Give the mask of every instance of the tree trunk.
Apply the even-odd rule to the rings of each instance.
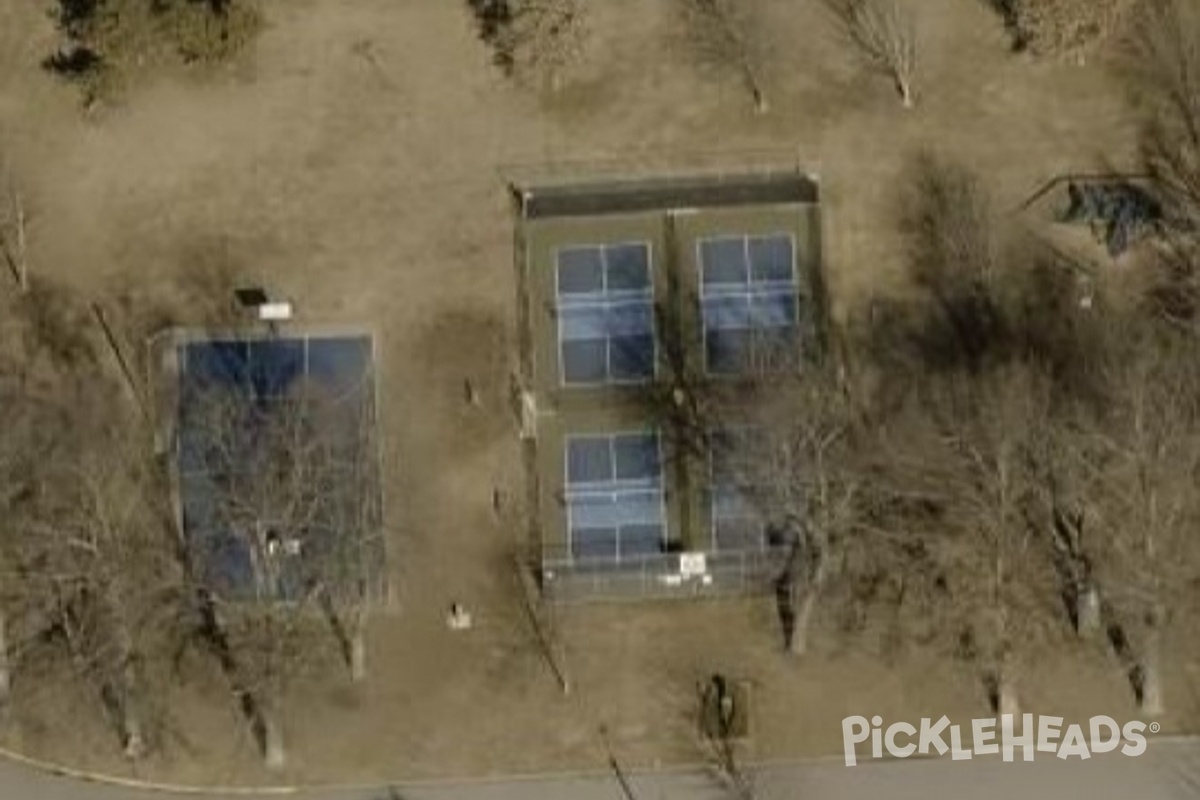
[[[1003,672],[999,677],[997,683],[997,713],[1001,716],[1005,715],[1020,716],[1020,705],[1015,687],[1010,679]]]
[[[322,609],[336,639],[343,658],[350,672],[352,681],[359,682],[366,678],[366,641],[367,611],[365,607],[366,599],[362,596],[352,605],[343,605],[344,613],[340,610],[338,604],[328,589],[322,589],[319,596]]]
[[[9,656],[7,629],[7,618],[3,611],[0,611],[0,714],[6,709],[10,701],[11,685],[11,668]]]
[[[112,636],[116,651],[115,671],[106,678],[114,694],[117,718],[125,756],[130,759],[140,759],[145,755],[146,749],[142,716],[142,707],[135,642],[125,615],[127,596],[119,582],[111,582],[106,587],[105,601],[113,620]]]
[[[132,759],[140,759],[146,754],[146,746],[142,721],[140,689],[137,678],[136,666],[131,656],[127,656],[122,672],[122,706],[121,710],[124,740],[124,752],[126,757]]]
[[[826,565],[826,557],[823,550],[816,555],[816,561],[795,616],[795,627],[791,643],[791,654],[799,656],[807,655],[808,648],[808,635],[811,619],[824,582]]]
[[[989,694],[989,704],[994,714],[999,715],[1010,714],[1016,716],[1020,714],[1020,706],[1015,684],[1005,667],[998,663],[988,672],[984,674],[984,682]]]
[[[1161,636],[1156,625],[1149,631],[1146,648],[1142,658],[1140,667],[1141,675],[1141,691],[1140,706],[1144,716],[1160,716],[1164,711],[1161,670]]]
[[[144,757],[146,749],[141,709],[141,697],[136,665],[131,653],[126,653],[122,673],[122,700],[121,715],[124,738],[124,752],[126,757],[135,760]]]
[[[23,293],[28,292],[29,285],[28,276],[26,234],[26,218],[22,196],[14,190],[10,192],[10,202],[13,210],[14,220],[15,241],[12,250],[4,253],[13,271],[19,290]]]
[[[125,740],[124,753],[125,757],[131,760],[138,760],[144,757],[147,749],[140,718],[136,713],[130,713],[127,709],[125,720]]]
[[[286,759],[282,731],[275,716],[271,698],[264,696],[266,692],[252,692],[245,680],[213,598],[208,592],[203,592],[200,599],[199,612],[201,624],[201,635],[216,656],[224,673],[229,680],[242,712],[251,728],[251,732],[262,751],[265,764],[271,768],[283,768]]]
[[[261,727],[261,746],[266,767],[275,770],[282,769],[286,763],[286,753],[282,729],[273,704],[260,700],[258,708],[259,720]]]
[[[760,92],[756,92],[754,96],[755,104],[755,112],[760,115],[768,113],[770,110],[770,106],[768,101],[765,96]]]
[[[365,609],[359,609],[354,612],[351,634],[349,664],[352,682],[362,682],[366,676],[366,640],[367,614]]]
[[[1084,586],[1078,594],[1075,601],[1076,623],[1077,634],[1084,637],[1090,637],[1096,634],[1100,628],[1101,621],[1099,592],[1095,586],[1089,583]]]
[[[741,60],[741,67],[745,84],[752,97],[756,114],[764,114],[768,112],[770,107],[758,77],[757,71],[744,55]]]

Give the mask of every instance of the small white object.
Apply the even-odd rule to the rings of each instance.
[[[293,314],[292,306],[290,302],[269,302],[258,307],[258,313],[260,321],[286,321],[291,319]]]
[[[661,581],[665,584],[673,587],[682,585],[683,580],[683,576],[678,574],[667,574],[662,576],[661,577]]]
[[[708,574],[704,574],[702,577],[702,584],[707,586],[712,584],[712,576]]]
[[[295,537],[281,538],[275,535],[269,535],[266,544],[267,554],[272,557],[277,557],[281,555],[292,556],[298,556],[301,551],[301,540]]]
[[[688,578],[703,575],[707,572],[706,565],[706,557],[704,553],[682,553],[680,556],[680,573],[682,577]]]
[[[472,627],[472,619],[470,613],[465,610],[459,603],[453,603],[447,616],[447,625],[452,630],[458,631],[467,630]]]

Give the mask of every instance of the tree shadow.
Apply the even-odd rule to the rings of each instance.
[[[1106,609],[1109,621],[1105,628],[1106,638],[1113,652],[1125,673],[1134,694],[1136,702],[1140,705],[1143,701],[1145,690],[1145,674],[1143,666],[1139,663],[1133,646],[1123,625],[1111,616],[1111,609]]]
[[[90,47],[79,44],[71,44],[61,48],[56,52],[42,60],[42,68],[63,78],[78,80],[92,76],[101,70],[104,66],[104,61],[101,55]]]
[[[1020,0],[981,0],[984,5],[999,16],[1010,39],[1010,46],[1013,52],[1017,53],[1027,51],[1031,42],[1031,36],[1022,24],[1018,5]]]

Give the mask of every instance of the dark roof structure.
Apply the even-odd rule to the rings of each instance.
[[[813,177],[794,171],[771,172],[609,181],[535,187],[514,187],[524,218],[530,219],[646,212],[654,210],[705,208],[753,205],[810,204],[818,202],[819,188]]]

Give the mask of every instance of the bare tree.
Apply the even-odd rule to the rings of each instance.
[[[1185,617],[1179,610],[1194,553],[1185,532],[1196,514],[1189,487],[1197,464],[1193,398],[1195,342],[1200,329],[1200,104],[1200,12],[1194,4],[1175,0],[1150,0],[1139,5],[1130,27],[1125,64],[1131,94],[1141,113],[1140,157],[1163,213],[1144,304],[1110,320],[1111,337],[1097,348],[1104,358],[1096,372],[1103,375],[1103,402],[1079,420],[1078,435],[1059,451],[1071,455],[1077,485],[1082,487],[1077,520],[1087,528],[1087,557],[1115,648],[1131,667],[1134,686],[1147,713],[1157,713],[1164,705],[1161,663]],[[1165,321],[1176,333],[1161,330]]]
[[[94,682],[120,733],[127,757],[140,758],[148,747],[146,727],[147,697],[143,671],[148,652],[180,622],[178,567],[166,538],[162,505],[163,487],[149,458],[149,444],[122,430],[122,438],[88,442],[92,450],[58,468],[51,477],[67,488],[50,508],[41,507],[38,519],[30,522],[22,545],[27,564],[39,564],[43,570],[34,588],[38,596],[55,599],[53,625],[77,667],[79,676]]]
[[[285,759],[280,716],[287,686],[299,672],[321,664],[314,620],[323,618],[331,624],[354,679],[361,679],[365,671],[365,631],[372,576],[370,560],[378,533],[373,426],[367,392],[355,392],[352,399],[334,397],[310,380],[299,379],[281,394],[263,397],[248,387],[206,386],[187,400],[184,427],[196,437],[186,458],[198,458],[212,487],[211,530],[195,532],[188,543],[193,577],[199,582],[206,635],[238,689],[269,766],[281,767]],[[219,573],[222,563],[243,564],[245,579]]]
[[[924,524],[925,543],[939,567],[943,601],[937,611],[945,622],[944,627],[957,633],[959,652],[981,663],[984,677],[1000,713],[1012,713],[1017,706],[1017,687],[1042,648],[1051,645],[1061,626],[1058,578],[1044,552],[1045,543],[1030,524],[1029,507],[1038,477],[1031,460],[1047,414],[1048,382],[1028,365],[1017,363],[981,374],[961,373],[931,378],[907,416],[892,424],[891,448],[885,452],[894,491],[900,496],[924,498],[930,512]]]
[[[51,405],[45,403],[60,369],[54,358],[47,358],[47,350],[25,312],[29,306],[13,298],[0,296],[0,426],[5,431],[0,440],[0,569],[0,626],[3,630],[0,652],[2,703],[6,712],[10,701],[14,670],[22,663],[23,642],[19,622],[25,616],[24,609],[34,604],[24,586],[18,566],[21,562],[20,533],[18,527],[24,524],[28,499],[37,495],[43,473],[40,467],[50,461],[46,456],[58,439],[53,433],[59,426],[43,424]]]
[[[166,532],[162,485],[137,422],[86,349],[72,343],[71,299],[37,285],[13,309],[25,348],[0,362],[6,437],[0,451],[0,505],[4,510],[4,536],[0,545],[0,568],[3,572],[0,612],[4,623],[6,668],[19,670],[53,650],[67,655],[75,676],[97,692],[130,757],[140,757],[147,750],[147,689],[143,667],[148,654],[177,621],[179,580]],[[55,303],[60,309],[48,315],[40,303]]]
[[[292,679],[330,653],[328,623],[332,625],[354,679],[365,672],[365,624],[380,551],[373,394],[367,386],[337,396],[305,380],[272,396],[211,386],[184,397],[184,510],[190,536],[176,536],[163,500],[170,495],[144,420],[115,388],[116,367],[100,360],[83,304],[35,280],[27,293],[5,302],[0,318],[0,499],[0,689],[23,686],[24,677],[51,660],[67,665],[71,675],[97,694],[129,757],[139,757],[155,744],[163,687],[156,683],[179,644],[199,640],[216,655],[271,765],[283,763],[282,706]]]
[[[861,411],[833,359],[819,355],[795,328],[781,337],[778,331],[757,331],[752,335],[739,376],[719,381],[697,370],[683,322],[673,316],[678,311],[668,306],[657,310],[664,379],[648,384],[641,400],[666,436],[666,456],[691,474],[710,476],[713,506],[726,506],[737,520],[726,547],[769,548],[777,558],[774,589],[785,649],[798,656],[808,653],[809,627],[828,579],[844,567],[845,550],[855,533],[859,502],[859,477],[853,468],[857,418]]]
[[[1126,64],[1131,87],[1143,113],[1140,146],[1142,159],[1164,211],[1156,269],[1146,298],[1152,315],[1178,329],[1179,337],[1144,326],[1155,333],[1129,337],[1136,345],[1112,374],[1113,418],[1102,427],[1110,454],[1107,491],[1118,492],[1110,497],[1101,493],[1106,550],[1103,560],[1106,588],[1110,580],[1140,649],[1137,687],[1147,713],[1159,712],[1164,704],[1160,662],[1173,625],[1177,625],[1180,584],[1192,554],[1187,529],[1195,512],[1187,484],[1196,464],[1195,445],[1196,412],[1191,402],[1195,376],[1195,341],[1200,332],[1200,22],[1200,13],[1195,4],[1176,0],[1150,0],[1142,5],[1134,24]]]
[[[1031,464],[1035,474],[1031,507],[1031,523],[1049,545],[1047,552],[1059,577],[1063,598],[1077,634],[1084,638],[1094,637],[1101,629],[1103,600],[1095,562],[1099,531],[1095,523],[1093,494],[1096,490],[1095,476],[1092,472],[1098,452],[1089,434],[1091,417],[1077,408],[1071,408],[1043,421],[1045,425],[1031,445]]]
[[[378,452],[373,395],[364,388],[350,400],[335,401],[343,405],[348,401],[353,406],[350,410],[332,411],[329,399],[321,394],[309,401],[316,425],[327,425],[346,434],[344,439],[330,445],[319,455],[315,471],[323,477],[321,491],[326,492],[326,537],[321,548],[310,547],[306,556],[305,573],[316,589],[327,619],[336,637],[353,681],[360,683],[367,675],[367,630],[371,605],[379,600],[378,589],[382,583],[380,556],[384,552]],[[348,415],[354,419],[347,430],[333,419]]]
[[[913,581],[932,610],[962,635],[959,650],[980,662],[998,707],[1016,706],[1016,688],[1038,646],[1050,646],[1061,634],[1069,609],[1078,621],[1085,610],[1095,622],[1095,578],[1082,536],[1080,509],[1088,499],[1088,484],[1065,455],[1069,434],[1066,409],[1097,402],[1096,381],[1091,378],[1092,323],[1079,319],[1069,273],[1044,252],[1005,240],[989,209],[988,198],[976,177],[958,165],[920,154],[907,180],[900,223],[907,241],[910,272],[918,293],[908,312],[868,336],[888,401],[876,421],[885,462],[878,466],[876,485],[885,486],[899,515],[883,526],[910,523],[935,568],[932,588]]]
[[[1145,163],[1174,211],[1190,222],[1198,222],[1195,216],[1200,209],[1200,104],[1196,91],[1200,83],[1200,13],[1193,4],[1169,0],[1149,0],[1138,18],[1129,41],[1128,73],[1135,95],[1145,112],[1142,140],[1142,152]]]
[[[1164,224],[1160,226],[1158,269],[1148,297],[1155,312],[1174,324],[1195,329],[1200,302],[1200,183],[1200,11],[1193,4],[1174,0],[1147,0],[1135,20],[1125,63],[1132,96],[1142,113],[1139,147],[1142,163],[1163,210]]]
[[[1170,320],[1176,333],[1165,332],[1160,308],[1150,317],[1136,301],[1125,305],[1103,295],[1085,312],[1073,301],[1068,270],[1041,253],[1000,240],[975,180],[960,169],[923,158],[902,218],[919,299],[915,315],[872,339],[876,352],[904,351],[897,362],[882,359],[890,376],[885,392],[897,398],[886,421],[887,466],[880,474],[899,502],[926,509],[912,521],[938,567],[935,612],[967,634],[961,649],[981,660],[1001,706],[1013,707],[1016,684],[1029,675],[1031,648],[1052,646],[1061,635],[1065,608],[1078,634],[1090,635],[1103,628],[1134,673],[1135,685],[1149,710],[1161,703],[1160,665],[1172,636],[1182,634],[1186,616],[1179,611],[1195,557],[1183,532],[1196,513],[1189,488],[1195,477],[1194,327],[1187,316]]]
[[[727,452],[716,454],[727,463],[732,461],[731,477],[740,492],[752,503],[760,520],[766,525],[769,539],[786,553],[776,584],[777,607],[788,651],[801,656],[808,652],[810,624],[827,582],[841,575],[846,563],[846,552],[860,532],[862,474],[855,462],[859,437],[857,410],[833,370],[814,364],[807,372],[777,373],[770,378],[770,390],[747,404],[747,413],[736,422],[744,428],[727,439]]]
[[[753,100],[757,113],[764,113],[770,109],[763,80],[764,67],[769,55],[770,46],[761,12],[756,0],[680,0],[691,41],[702,58],[722,68],[734,70],[739,76]]]
[[[913,82],[916,68],[916,44],[915,29],[911,18],[897,0],[823,0],[841,36],[868,68],[889,78],[893,83],[905,108],[911,108],[914,104]]]
[[[587,32],[584,5],[578,0],[467,0],[479,23],[480,37],[494,49],[494,61],[508,75],[521,80],[537,79],[553,90],[560,89],[568,74],[584,53]]]
[[[6,435],[0,438],[0,509],[5,523],[0,524],[1,541],[11,544],[18,513],[18,504],[31,485],[30,456],[34,451],[31,439],[36,427],[32,422],[28,406],[21,395],[19,379],[10,363],[0,363],[0,423]],[[0,713],[7,712],[11,697],[12,679],[17,643],[13,641],[10,617],[25,595],[17,586],[14,554],[15,548],[3,547],[0,551],[1,564],[4,576],[0,583]]]
[[[1092,463],[1097,488],[1092,499],[1098,528],[1097,570],[1106,594],[1121,617],[1120,627],[1131,636],[1138,660],[1134,683],[1146,713],[1163,712],[1162,658],[1170,636],[1187,617],[1180,610],[1198,573],[1194,565],[1200,555],[1192,531],[1199,507],[1193,486],[1200,471],[1200,403],[1195,392],[1200,378],[1196,365],[1199,354],[1194,336],[1147,331],[1129,348],[1111,377],[1111,406],[1091,433],[1100,457]]]
[[[905,172],[897,199],[899,228],[904,240],[908,274],[914,293],[906,297],[874,300],[871,317],[855,335],[867,334],[856,346],[869,349],[871,365],[896,375],[923,378],[925,372],[967,371],[981,372],[996,364],[1022,359],[1040,366],[1069,394],[1087,390],[1093,341],[1103,328],[1100,314],[1081,313],[1075,268],[1058,253],[1010,227],[993,211],[991,199],[980,177],[956,162],[919,151]]]
[[[1089,483],[1072,458],[1078,426],[1072,417],[1102,401],[1092,371],[1095,321],[1081,315],[1069,272],[1048,253],[1003,238],[987,208],[987,199],[971,174],[930,161],[924,170],[927,202],[909,204],[910,259],[930,309],[915,338],[924,360],[914,395],[921,402],[925,442],[910,447],[911,470],[924,476],[938,512],[930,527],[937,535],[928,543],[946,590],[935,594],[935,614],[948,615],[962,635],[959,652],[979,662],[997,708],[1004,712],[1017,707],[1019,684],[1032,675],[1036,652],[1059,644],[1072,621],[1078,633],[1090,634],[1099,626],[1099,597],[1090,540],[1093,530],[1084,513],[1090,498]]]
[[[907,242],[906,256],[912,281],[929,305],[914,335],[921,360],[934,369],[965,367],[977,372],[1003,343],[1006,333],[996,291],[1001,273],[989,199],[977,176],[959,164],[922,151],[915,156],[904,181],[907,190],[902,194],[899,227]]]

